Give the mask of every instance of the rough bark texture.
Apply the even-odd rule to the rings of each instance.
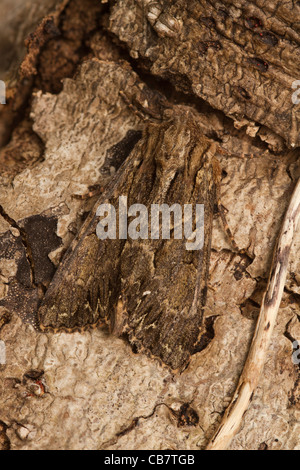
[[[170,80],[180,89],[186,92],[195,94],[237,121],[253,121],[266,126],[280,136],[292,146],[299,145],[299,109],[291,102],[292,84],[298,78],[300,53],[299,44],[299,25],[300,5],[296,2],[275,0],[271,2],[242,0],[237,2],[231,0],[210,2],[205,0],[180,1],[164,0],[155,1],[147,0],[116,0],[110,18],[110,30],[129,46],[132,57],[144,59],[145,65],[154,74]]]
[[[18,449],[203,449],[212,436],[235,389],[248,351],[277,235],[296,180],[300,176],[299,149],[289,150],[285,145],[296,143],[293,124],[297,111],[291,104],[291,82],[296,78],[298,35],[295,11],[291,16],[290,3],[260,2],[232,6],[231,2],[188,2],[188,8],[169,5],[170,1],[150,3],[163,11],[155,22],[149,15],[149,2],[123,0],[105,6],[95,25],[89,17],[81,23],[74,19],[83,16],[76,1],[68,2],[69,15],[58,16],[55,22],[62,34],[43,45],[43,70],[51,70],[53,50],[61,50],[56,41],[70,44],[70,17],[77,24],[84,50],[76,43],[75,49],[80,51],[71,68],[66,67],[50,87],[37,62],[37,74],[31,86],[23,120],[14,126],[13,138],[1,151],[1,205],[6,212],[0,221],[0,340],[6,343],[7,365],[0,365],[0,447]],[[176,375],[143,354],[135,355],[125,339],[117,339],[101,329],[81,334],[42,334],[34,328],[38,292],[32,285],[32,271],[46,288],[66,249],[76,234],[95,200],[79,201],[73,194],[85,194],[90,186],[99,183],[105,187],[118,164],[121,154],[125,159],[127,133],[143,131],[145,116],[140,108],[141,91],[149,88],[165,92],[171,106],[175,103],[191,106],[198,115],[200,131],[218,144],[217,156],[223,170],[221,197],[236,244],[249,255],[233,253],[218,217],[214,223],[207,309],[214,318],[209,345],[193,356],[188,369]],[[299,449],[299,367],[292,362],[293,342],[300,339],[300,263],[299,259],[300,237],[298,233],[293,246],[286,289],[262,379],[244,419],[243,427],[231,445],[231,449]],[[246,60],[253,55],[270,63],[267,72],[255,69]],[[255,33],[267,31],[278,38],[278,45],[265,44]],[[115,33],[136,58],[129,65],[127,51],[118,46],[118,40],[105,32],[107,27]],[[180,33],[169,37],[170,14],[179,19]],[[263,24],[255,32],[245,20],[257,17]],[[182,416],[187,409],[193,418],[189,424]],[[234,92],[239,85],[252,97]],[[234,124],[226,115],[248,122]],[[163,77],[164,81],[155,79],[152,74]],[[197,36],[197,47],[190,47]],[[64,52],[57,56],[63,63]],[[162,36],[160,23],[166,26]],[[218,20],[222,9],[224,21]],[[220,46],[207,41],[220,41]],[[64,75],[63,87],[58,87]]]

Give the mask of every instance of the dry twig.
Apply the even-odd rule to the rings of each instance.
[[[267,289],[263,299],[259,317],[256,329],[248,357],[236,391],[217,432],[209,444],[206,450],[225,450],[229,445],[231,441],[238,431],[240,427],[243,416],[249,405],[259,381],[262,372],[274,327],[276,323],[277,316],[281,301],[287,276],[288,262],[294,236],[300,216],[300,179],[299,179],[286,214],[274,253],[273,261]]]

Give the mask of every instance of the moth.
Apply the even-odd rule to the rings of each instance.
[[[158,359],[174,371],[181,371],[188,365],[191,355],[203,349],[207,343],[210,322],[204,319],[204,308],[206,301],[210,259],[212,227],[214,210],[217,200],[221,173],[215,154],[215,145],[201,133],[197,114],[190,108],[179,105],[167,112],[162,122],[149,122],[143,131],[143,135],[104,191],[65,255],[39,307],[38,315],[41,331],[82,331],[89,327],[108,325],[110,332],[118,337],[126,337],[135,352],[145,352],[150,356]],[[187,251],[185,239],[129,239],[99,240],[96,233],[98,223],[97,208],[102,204],[110,204],[117,208],[119,196],[127,197],[128,205],[143,204],[148,208],[153,204],[182,204],[204,204],[204,244],[201,250]]]

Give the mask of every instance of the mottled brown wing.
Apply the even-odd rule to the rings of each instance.
[[[136,348],[158,358],[174,370],[182,369],[188,362],[190,357],[201,346],[201,338],[207,333],[203,321],[203,307],[205,303],[209,265],[213,210],[216,198],[216,183],[218,168],[214,161],[209,141],[201,135],[197,127],[197,120],[192,111],[184,107],[178,107],[172,118],[160,124],[150,124],[146,129],[142,138],[119,171],[104,195],[100,198],[93,214],[91,214],[58,270],[38,312],[42,329],[78,329],[104,322],[108,324],[115,335],[127,334],[131,344]],[[128,196],[128,207],[134,204],[143,204],[151,211],[151,204],[205,204],[205,233],[203,250],[187,251],[186,240],[131,240],[98,240],[95,232],[98,221],[95,213],[100,203],[108,202],[118,208],[118,196]]]
[[[44,331],[80,331],[109,321],[108,314],[114,311],[120,294],[120,267],[121,253],[126,240],[112,240],[100,241],[96,234],[96,228],[99,220],[95,213],[100,204],[109,203],[117,207],[119,194],[127,194],[131,187],[137,171],[142,160],[142,140],[120,169],[98,201],[65,255],[39,307],[38,316],[40,328]]]

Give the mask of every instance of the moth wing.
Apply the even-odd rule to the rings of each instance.
[[[196,204],[204,204],[204,243],[202,249],[192,251],[187,249],[187,240],[183,237],[177,240],[173,238],[175,219],[171,223],[171,240],[151,240],[150,227],[148,240],[133,240],[128,238],[121,255],[121,293],[118,310],[114,313],[115,334],[127,333],[130,343],[139,351],[144,351],[160,360],[174,370],[185,368],[192,354],[202,349],[208,344],[209,334],[203,315],[203,309],[206,299],[210,259],[213,214],[217,191],[216,172],[210,142],[198,132],[197,123],[192,114],[179,113],[173,122],[162,125],[158,128],[152,127],[149,131],[153,140],[153,135],[159,135],[156,146],[152,145],[152,153],[147,155],[134,181],[128,205],[140,201],[146,206],[150,215],[153,204],[166,204],[169,208],[178,203],[182,209],[186,205],[192,205],[195,214]],[[145,187],[149,187],[144,194],[139,189]],[[182,217],[176,222],[183,223]]]
[[[127,334],[131,345],[159,359],[174,370],[182,369],[188,362],[191,355],[200,348],[207,333],[203,319],[203,308],[205,304],[209,264],[213,209],[216,195],[216,186],[209,141],[198,131],[197,120],[191,111],[179,106],[172,118],[165,123],[148,125],[141,140],[136,146],[99,201],[65,256],[39,308],[40,328],[71,331],[106,322],[115,335]],[[137,203],[146,206],[150,215],[153,204],[179,204],[182,208],[186,204],[204,204],[205,217],[204,226],[204,244],[201,250],[187,251],[186,239],[152,240],[148,231],[148,240],[98,240],[96,233],[97,222],[96,209],[100,204],[109,203],[118,208],[119,196],[127,196],[129,207]]]
[[[59,266],[38,310],[39,327],[44,331],[50,330],[54,331],[65,330],[69,332],[84,329],[90,326],[94,326],[108,321],[108,312],[115,309],[120,291],[120,256],[125,240],[99,240],[96,234],[96,230],[99,219],[96,214],[98,207],[102,204],[109,203],[116,207],[119,194],[126,195],[129,191],[141,158],[141,150],[133,151],[100,198],[75,239],[68,250]]]
[[[170,207],[179,200],[184,204],[204,204],[204,244],[201,250],[187,251],[187,240],[162,240],[134,241],[129,239],[126,243],[121,257],[121,292],[122,306],[119,310],[120,319],[115,323],[126,325],[126,330],[130,342],[139,351],[145,351],[150,355],[158,358],[174,370],[180,370],[186,366],[192,354],[201,350],[208,344],[209,334],[206,327],[203,308],[206,302],[210,258],[214,197],[214,187],[208,184],[209,178],[213,179],[211,165],[205,165],[198,173],[198,183],[190,195],[179,189],[187,186],[183,174],[179,174],[172,182],[172,189],[166,196],[165,201]]]

